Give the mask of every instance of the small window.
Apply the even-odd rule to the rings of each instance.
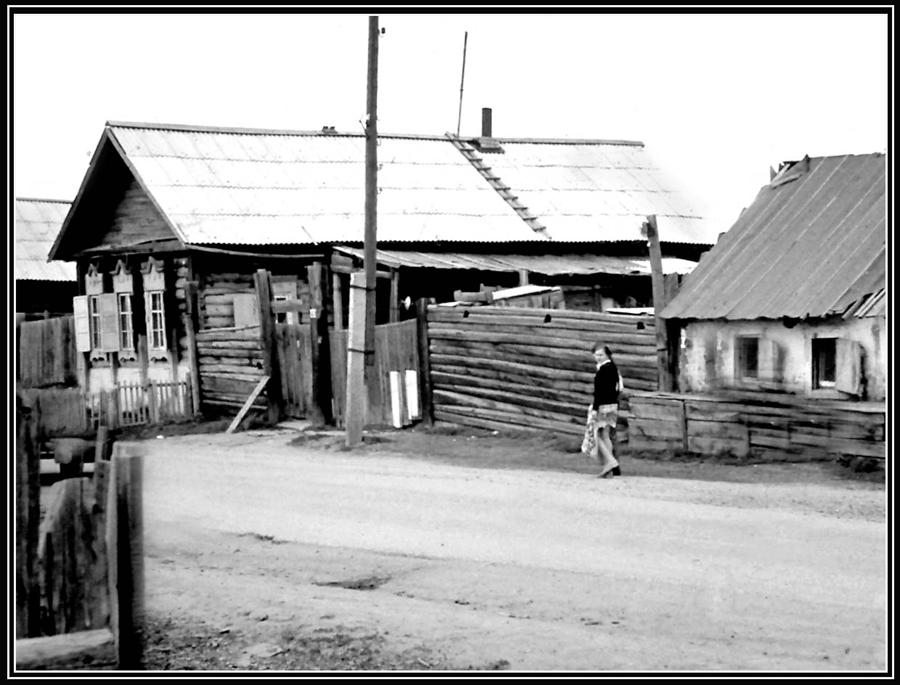
[[[150,325],[148,333],[151,349],[156,350],[166,350],[165,316],[164,316],[163,291],[158,290],[148,292],[148,321]]]
[[[736,350],[737,358],[737,374],[739,379],[744,380],[755,380],[759,378],[759,338],[755,337],[739,337],[737,340]]]
[[[89,325],[91,346],[92,350],[99,350],[101,347],[101,335],[99,301],[99,295],[93,295],[88,298],[89,308]]]
[[[813,384],[813,388],[834,388],[836,384],[836,355],[837,347],[835,338],[818,338],[812,340]]]
[[[132,295],[129,293],[118,293],[118,301],[120,340],[120,350],[135,350],[134,341],[132,311]]]
[[[276,323],[283,324],[294,324],[292,313],[294,312],[276,312]],[[277,302],[285,302],[292,298],[286,294],[275,294],[272,299]]]

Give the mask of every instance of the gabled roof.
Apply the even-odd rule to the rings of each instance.
[[[74,264],[60,261],[48,262],[48,255],[72,204],[66,201],[39,199],[16,198],[15,203],[14,248],[14,271],[16,280],[76,281],[76,268]]]
[[[808,158],[785,166],[708,253],[704,254],[694,271],[685,278],[678,296],[662,311],[663,318],[751,320],[761,318],[803,318],[837,315],[873,316],[884,311],[886,223],[886,157],[876,154]]]
[[[640,241],[640,227],[648,214],[657,214],[662,242],[712,244],[714,232],[671,189],[639,143],[623,141],[533,141],[497,139],[504,152],[481,155],[499,170],[500,182],[485,176],[454,144],[453,136],[386,135],[378,135],[378,240],[386,242],[587,242]],[[113,147],[184,245],[281,245],[363,243],[364,233],[365,134],[228,129],[110,122],[106,128],[72,214],[79,215],[79,202],[89,188],[100,193],[103,183],[90,183],[90,175],[101,175],[109,155],[100,151]],[[516,204],[529,208],[518,212]]]

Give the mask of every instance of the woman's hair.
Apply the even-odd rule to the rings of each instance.
[[[592,354],[601,349],[602,349],[606,355],[609,360],[614,363],[613,357],[610,348],[602,343],[598,342],[593,345],[592,350]]]

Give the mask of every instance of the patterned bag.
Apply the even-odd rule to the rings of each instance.
[[[598,449],[595,434],[593,428],[593,422],[591,418],[592,407],[588,407],[588,412],[585,432],[581,448],[581,451],[585,454],[591,456],[595,456]]]

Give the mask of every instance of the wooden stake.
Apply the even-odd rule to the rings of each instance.
[[[119,670],[139,670],[143,664],[145,625],[142,493],[143,460],[145,449],[141,443],[120,442],[114,445],[107,505],[107,546],[109,561],[109,575],[111,626],[117,645]]]
[[[345,407],[346,445],[351,448],[359,445],[362,441],[362,432],[366,414],[366,390],[364,374],[365,360],[366,355],[364,350],[366,303],[366,274],[362,272],[352,273],[350,278],[349,332],[347,358],[347,381],[345,397]]]
[[[281,376],[276,373],[277,365],[277,354],[275,345],[274,326],[271,308],[271,276],[265,269],[259,269],[255,275],[255,282],[258,299],[260,338],[264,356],[264,374],[271,379],[266,391],[267,399],[267,412],[269,424],[275,425],[279,419],[280,405],[282,393],[279,380]]]
[[[269,376],[264,376],[257,385],[248,397],[238,414],[229,426],[225,433],[233,433],[238,427],[240,423],[248,412],[254,401],[266,385],[269,379]]]
[[[674,378],[671,368],[666,326],[659,316],[666,304],[663,265],[655,215],[648,215],[646,225],[649,251],[650,255],[655,324],[659,378],[659,390],[669,392],[674,391]]]
[[[430,356],[428,332],[428,302],[424,297],[416,301],[417,323],[418,355],[419,366],[418,373],[420,389],[419,395],[421,400],[423,425],[430,426],[434,423],[434,414],[430,365]]]

